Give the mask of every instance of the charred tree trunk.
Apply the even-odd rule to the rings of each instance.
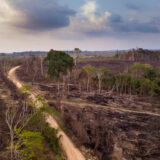
[[[89,88],[90,78],[88,76],[87,85],[87,92],[89,92]]]
[[[44,73],[43,64],[43,60],[42,56],[40,56],[41,64],[41,74],[43,77]]]

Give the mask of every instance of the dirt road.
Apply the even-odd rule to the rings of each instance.
[[[84,156],[82,154],[79,150],[80,149],[76,148],[70,139],[64,132],[60,130],[57,134],[62,136],[60,140],[60,145],[61,143],[62,148],[65,153],[67,157],[67,160],[85,160]],[[22,82],[20,82],[16,76],[15,71],[21,66],[18,66],[13,68],[9,71],[8,76],[8,78],[19,88],[23,86]],[[50,124],[50,126],[56,129],[60,128],[59,127],[57,123],[53,117],[52,116],[48,116],[50,117],[47,117],[46,121]],[[33,93],[29,93],[31,94],[30,99],[31,97],[34,102],[35,100],[36,106],[37,107],[41,107],[42,105],[40,101],[36,101],[36,95]]]

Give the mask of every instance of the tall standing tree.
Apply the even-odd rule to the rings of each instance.
[[[140,62],[135,62],[130,68],[131,72],[135,75],[136,78],[140,78],[144,76],[144,69],[143,64],[139,63]]]
[[[39,65],[39,61],[38,57],[37,57],[33,55],[31,58],[32,68],[33,72],[34,72],[32,80],[32,84],[33,84],[38,73]]]
[[[44,56],[40,55],[40,59],[41,67],[41,74],[43,77],[44,73],[43,62],[43,57]]]
[[[156,77],[156,73],[152,65],[148,64],[142,64],[138,62],[134,63],[130,68],[131,72],[135,75],[136,78],[143,78],[144,77],[149,79],[152,80]]]
[[[104,67],[98,67],[100,68],[95,68],[95,71],[98,78],[98,89],[99,95],[101,93],[102,83],[102,79],[104,75],[105,71],[106,73],[106,68]]]
[[[75,67],[77,67],[77,62],[78,54],[80,53],[80,49],[79,48],[75,48],[74,50],[75,56]]]
[[[74,66],[75,64],[74,71],[74,75],[75,85],[76,83],[78,78],[77,65],[78,56],[80,52],[80,49],[79,48],[75,48],[74,51]]]
[[[67,75],[68,71],[71,71],[74,65],[74,61],[72,57],[64,52],[62,51],[58,51],[51,49],[48,53],[45,59],[44,60],[44,61],[48,61],[48,75],[49,75],[51,79],[55,79],[58,80],[58,84],[57,86],[58,90],[58,94],[60,94],[60,77],[64,75]]]
[[[159,78],[160,76],[160,66],[156,67],[155,72],[156,70],[156,74]]]
[[[95,67],[90,65],[86,65],[85,67],[84,65],[82,69],[87,73],[87,93],[89,91],[90,83],[91,78],[95,75],[96,68]]]

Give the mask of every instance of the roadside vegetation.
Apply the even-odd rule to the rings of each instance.
[[[54,108],[49,106],[48,104],[44,102],[42,98],[40,100],[40,96],[37,97],[37,100],[42,102],[42,107],[38,109],[34,108],[35,104],[29,97],[29,91],[33,89],[33,86],[30,84],[24,85],[19,91],[16,87],[7,77],[7,72],[12,66],[20,64],[19,58],[15,64],[6,65],[9,63],[6,63],[7,59],[6,58],[5,65],[1,65],[0,74],[0,78],[1,84],[0,88],[1,93],[0,98],[0,116],[1,114],[0,123],[1,128],[0,135],[4,138],[0,139],[1,142],[0,159],[21,160],[63,160],[65,159],[59,144],[60,137],[57,134],[58,130],[50,127],[46,121],[46,114],[58,116],[57,112]],[[7,98],[3,98],[4,95]]]
[[[64,160],[64,156],[63,155],[60,147],[59,144],[60,137],[57,136],[58,130],[51,128],[45,120],[46,120],[46,114],[54,115],[55,111],[55,109],[49,106],[44,102],[43,101],[43,106],[38,109],[31,107],[34,106],[34,102],[29,98],[29,94],[26,92],[31,89],[32,89],[32,85],[26,85],[20,90],[23,97],[22,106],[13,107],[15,106],[9,107],[6,111],[6,122],[8,126],[10,134],[10,145],[7,147],[10,151],[10,159],[13,160],[33,160],[31,159],[44,160],[51,159],[50,155],[46,154],[45,149],[46,145],[44,144],[47,143],[51,151],[54,153],[56,160]],[[38,98],[38,101],[40,101],[40,98]]]

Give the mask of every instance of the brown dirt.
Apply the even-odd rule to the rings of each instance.
[[[160,160],[160,117],[139,113],[134,113],[119,111],[107,108],[95,107],[84,105],[73,105],[64,103],[61,110],[63,114],[66,124],[69,133],[75,135],[81,144],[95,151],[96,155],[98,156],[100,160],[139,160],[137,159],[144,160]]]

